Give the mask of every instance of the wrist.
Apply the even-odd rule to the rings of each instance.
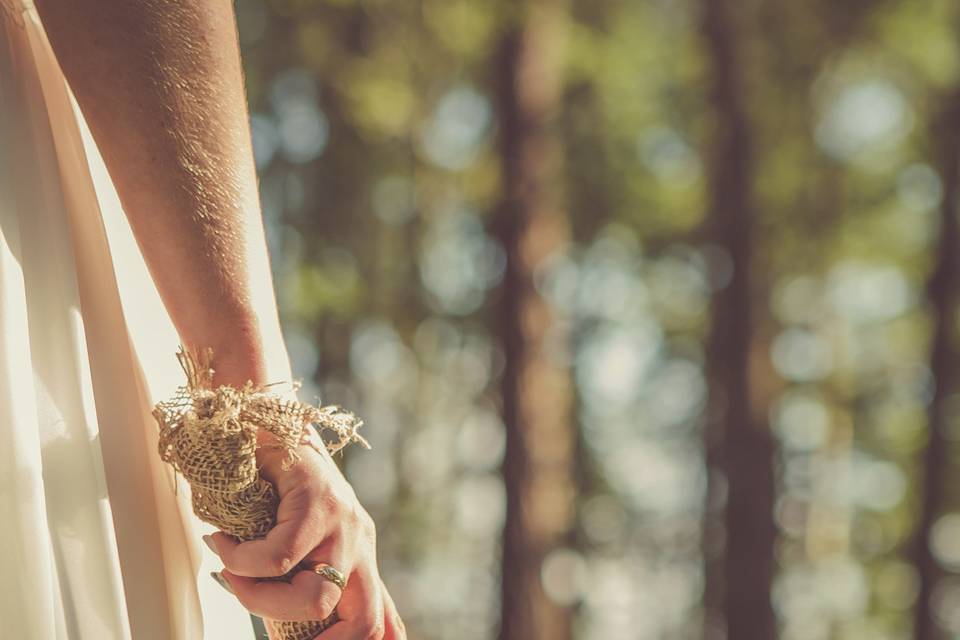
[[[214,386],[226,385],[242,388],[248,380],[256,384],[265,384],[291,381],[292,373],[289,358],[281,336],[279,334],[270,339],[255,332],[247,332],[241,331],[210,345],[213,355],[211,366],[214,370],[212,381]]]

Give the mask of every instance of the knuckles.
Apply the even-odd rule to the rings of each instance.
[[[334,611],[338,603],[337,598],[327,591],[319,593],[314,599],[310,619],[324,620],[330,616]]]
[[[361,515],[359,519],[359,529],[370,546],[375,549],[376,547],[376,526],[374,520],[366,511],[361,509]]]
[[[265,568],[269,571],[269,575],[261,577],[274,577],[283,576],[295,567],[296,562],[289,554],[285,553],[277,553],[272,555],[266,559]]]
[[[312,482],[301,487],[303,497],[309,506],[309,512],[324,524],[327,529],[340,529],[354,539],[360,532],[370,539],[376,534],[373,520],[360,503],[351,485],[343,479],[335,478],[328,482]]]
[[[371,537],[375,532],[375,523],[369,514],[356,499],[343,499],[335,494],[329,492],[323,495],[314,497],[312,512],[318,512],[323,522],[329,523],[327,527],[331,533],[338,530],[347,534],[351,537],[355,537],[358,532]]]
[[[384,620],[382,618],[373,618],[367,619],[360,623],[360,632],[361,636],[365,640],[380,640],[384,637],[385,631],[385,625]]]

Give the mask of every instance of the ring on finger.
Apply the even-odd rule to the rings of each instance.
[[[337,585],[341,591],[345,589],[347,580],[344,574],[329,564],[320,562],[322,563],[311,563],[306,565],[307,569],[319,575],[325,579]]]

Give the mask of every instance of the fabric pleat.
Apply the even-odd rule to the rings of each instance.
[[[252,638],[249,618],[237,602],[205,575],[220,564],[199,542],[200,533],[210,530],[192,515],[187,492],[157,455],[157,426],[150,412],[154,402],[170,395],[183,380],[176,361],[177,335],[153,285],[101,158],[59,68],[34,9],[11,10],[10,0],[0,0],[0,231],[0,557],[0,636],[10,638],[176,640]]]

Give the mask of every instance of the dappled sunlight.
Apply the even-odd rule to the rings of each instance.
[[[469,0],[426,0],[416,3],[240,1],[238,15],[250,81],[253,143],[288,347],[304,393],[353,408],[365,418],[372,451],[345,453],[345,472],[376,519],[384,574],[413,639],[496,639],[508,593],[576,640],[624,639],[793,640],[906,640],[925,605],[944,634],[960,634],[960,494],[950,488],[959,469],[960,391],[950,369],[931,356],[934,345],[957,342],[956,297],[939,298],[932,277],[942,255],[944,203],[956,202],[958,188],[940,144],[960,126],[946,110],[960,69],[952,8],[914,3],[774,3],[754,12],[734,2],[578,2],[510,13]],[[935,507],[923,504],[934,418],[943,455]],[[752,597],[749,615],[721,597],[724,588]],[[730,15],[708,26],[703,15],[723,4]],[[917,564],[925,535],[936,567]]]

